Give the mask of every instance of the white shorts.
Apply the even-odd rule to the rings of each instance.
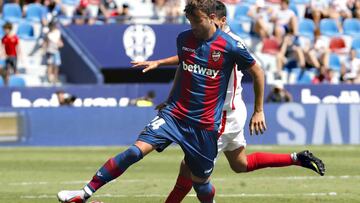
[[[219,133],[221,134],[218,140],[218,153],[225,151],[232,151],[238,148],[242,147],[246,147],[246,141],[244,135],[244,126],[246,121],[247,113],[245,105],[243,101],[242,100],[238,102],[237,101],[236,109],[234,110],[229,110],[223,111],[223,115]]]

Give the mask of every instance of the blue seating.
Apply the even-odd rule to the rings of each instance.
[[[353,37],[360,36],[360,20],[356,19],[347,19],[343,22],[343,26],[344,34],[349,35]]]
[[[2,76],[0,76],[0,87],[4,86],[4,81]]]
[[[299,23],[299,34],[302,36],[309,38],[311,40],[313,40],[314,39],[315,25],[313,21],[314,20],[306,19],[302,19]]]
[[[34,30],[33,26],[29,23],[24,22],[24,23],[19,24],[17,32],[18,37],[25,40],[31,40],[35,39]]]
[[[237,35],[241,37],[242,38],[248,38],[250,37],[249,33],[245,32],[242,26],[243,25],[238,22],[233,21],[229,23],[229,25],[231,29],[232,32]]]
[[[293,0],[289,2],[292,2],[290,3],[299,4],[306,4],[310,3],[310,0]]]
[[[354,50],[360,49],[360,35],[359,37],[353,38],[352,45],[351,44],[351,49],[356,49]]]
[[[333,19],[322,19],[320,22],[320,33],[323,35],[330,37],[338,36],[340,33],[335,20]]]
[[[329,57],[329,68],[335,71],[340,71],[341,69],[341,64],[339,56],[337,54],[331,53]]]
[[[235,9],[234,19],[241,22],[238,23],[242,22],[240,21],[244,21],[248,22],[252,20],[251,19],[248,15],[249,10],[249,6],[247,5],[242,4],[238,4]]]
[[[45,10],[43,6],[39,4],[33,3],[31,4],[29,4],[26,9],[26,18],[28,21],[35,22],[41,22],[41,21],[45,16]]]
[[[289,9],[293,11],[297,17],[299,17],[299,13],[297,8],[296,5],[297,4],[291,3],[289,5]]]
[[[11,75],[9,78],[8,85],[10,87],[25,87],[25,81],[24,79],[20,77],[15,75]]]
[[[15,3],[5,3],[3,7],[3,18],[4,20],[12,23],[16,23],[20,21],[22,17],[22,13],[20,5]]]
[[[299,68],[293,68],[291,71],[291,73],[295,75],[296,80],[296,84],[311,84],[312,82],[313,76],[311,75],[311,71],[306,70]]]

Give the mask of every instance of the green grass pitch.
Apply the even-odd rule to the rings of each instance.
[[[224,155],[220,156],[211,179],[216,188],[216,203],[261,202],[271,203],[286,202],[332,202],[351,203],[360,202],[360,146],[317,146],[295,147],[263,146],[249,146],[246,152],[262,151],[280,153],[298,151],[306,148],[311,150],[325,162],[327,169],[325,177],[321,177],[314,172],[297,166],[273,169],[264,169],[249,173],[235,174],[230,169]],[[66,148],[24,148],[0,148],[0,203],[42,203],[57,202],[56,195],[59,190],[68,189],[66,190],[80,189],[92,176],[97,169],[110,157],[124,150],[124,147],[98,147]],[[153,152],[135,165],[129,168],[126,173],[115,181],[105,186],[95,194],[91,200],[96,200],[108,203],[137,202],[146,203],[163,202],[166,196],[173,186],[177,176],[178,167],[183,155],[179,147],[171,147],[162,153]],[[183,202],[187,203],[198,202],[192,190]]]

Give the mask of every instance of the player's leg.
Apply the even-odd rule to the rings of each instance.
[[[136,143],[123,152],[109,159],[96,173],[93,177],[91,181],[81,190],[75,191],[60,191],[58,194],[58,199],[62,202],[68,203],[72,202],[77,203],[82,203],[91,197],[94,192],[95,192],[104,185],[111,181],[115,179],[124,173],[128,167],[142,159],[146,155],[152,151],[155,147],[150,144],[140,141],[136,141]]]
[[[112,158],[111,158],[99,169],[93,177],[91,181],[81,190],[75,191],[62,191],[58,193],[58,198],[61,202],[68,203],[72,202],[79,203],[85,202],[95,192],[104,185],[124,173],[127,168],[140,160],[149,153],[155,149],[162,151],[164,149],[172,142],[166,135],[168,132],[171,133],[172,125],[171,127],[171,122],[167,123],[163,118],[157,116],[150,124],[146,126],[144,131],[139,135],[138,139],[133,146],[129,147],[128,149]]]
[[[211,184],[210,180],[210,176],[213,170],[214,166],[215,159],[217,155],[217,141],[218,131],[210,131],[202,129],[196,129],[192,128],[189,132],[191,132],[190,136],[186,136],[187,139],[181,143],[185,154],[185,158],[184,159],[186,164],[189,168],[191,172],[191,176],[193,183],[193,187],[197,195],[197,197],[201,202],[208,203],[206,202],[212,203],[214,199],[215,193],[215,187]]]
[[[193,187],[197,195],[197,197],[200,201],[202,203],[213,203],[214,201],[215,191],[215,187],[211,184],[210,179],[210,177],[207,178],[203,178],[196,176],[192,174],[191,176],[193,183]]]
[[[270,167],[284,167],[294,165],[298,165],[303,167],[308,168],[316,172],[321,175],[324,175],[325,171],[325,167],[322,161],[307,150],[297,153],[287,154],[283,154],[260,152],[256,152],[248,155],[247,156],[245,152],[245,148],[242,146],[232,151],[224,151],[224,155],[225,154],[233,171],[237,173],[245,172],[249,172],[260,169]]]
[[[181,163],[178,177],[175,185],[173,189],[167,198],[165,202],[166,203],[177,203],[181,202],[190,191],[192,187],[191,171],[190,171],[189,167],[185,164],[184,159]]]

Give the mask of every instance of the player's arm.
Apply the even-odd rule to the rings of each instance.
[[[251,135],[255,134],[253,133],[259,134],[260,131],[261,135],[266,129],[266,127],[265,118],[263,110],[264,90],[264,73],[262,69],[258,63],[256,63],[248,69],[248,71],[251,75],[253,79],[253,85],[255,96],[255,98],[254,111],[249,124],[250,132]]]
[[[132,66],[132,68],[140,68],[138,67],[144,68],[142,72],[144,73],[150,70],[155,69],[161,66],[167,66],[174,65],[178,65],[179,61],[179,59],[177,55],[175,56],[169,57],[164,59],[160,59],[155,61],[145,61],[141,62],[137,61],[133,61],[131,62]]]
[[[265,119],[263,110],[264,88],[264,72],[260,66],[251,55],[242,41],[237,41],[236,46],[233,46],[233,52],[235,60],[239,70],[246,70],[250,73],[253,78],[254,91],[255,95],[255,99],[254,112],[252,116],[249,124],[250,130],[250,134],[253,135],[255,131],[256,134],[263,133],[266,129]]]

